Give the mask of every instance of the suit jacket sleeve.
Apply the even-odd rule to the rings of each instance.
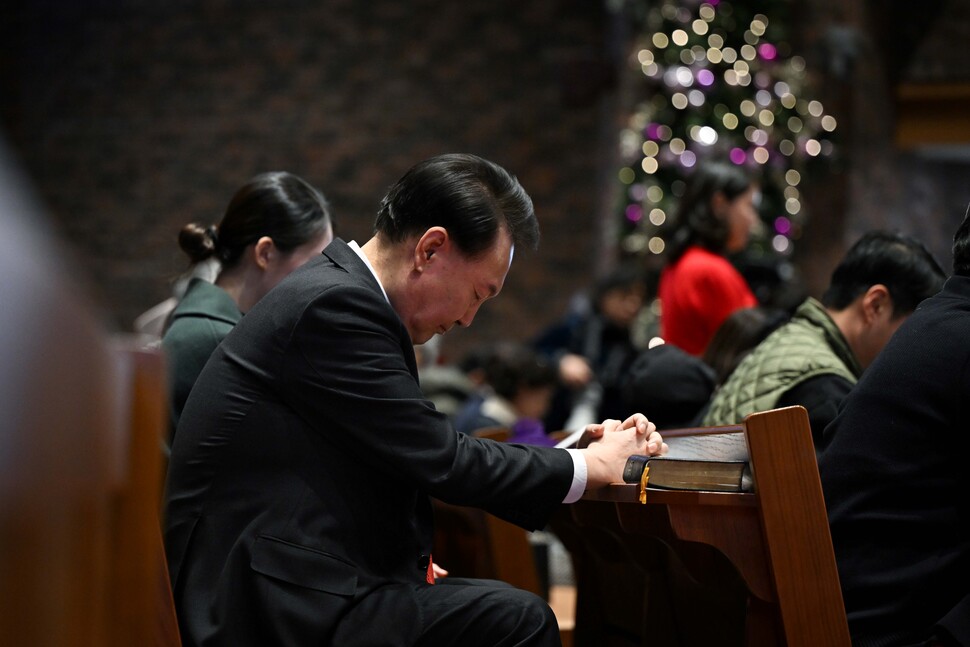
[[[314,429],[373,469],[374,478],[386,479],[390,488],[396,483],[408,484],[449,503],[477,506],[527,528],[541,527],[567,494],[572,478],[572,460],[564,450],[497,443],[456,433],[445,415],[438,412],[424,397],[417,383],[412,344],[400,319],[379,293],[366,286],[336,284],[321,291],[308,305],[296,322],[282,360],[283,397]]]

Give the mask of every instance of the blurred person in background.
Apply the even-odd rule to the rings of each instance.
[[[638,352],[631,330],[644,304],[646,285],[643,273],[635,265],[621,265],[595,283],[589,297],[590,311],[580,316],[572,315],[546,330],[533,342],[533,346],[555,366],[561,383],[546,418],[546,428],[551,431],[576,429],[597,419],[609,418],[624,419],[628,413],[621,392],[622,381]]]
[[[921,241],[898,233],[875,231],[864,235],[851,247],[834,271],[828,288],[820,301],[809,297],[797,309],[790,321],[778,328],[744,358],[714,395],[703,425],[725,425],[739,423],[750,413],[799,404],[807,409],[816,447],[820,447],[823,428],[834,419],[841,403],[893,334],[922,301],[939,291],[947,275]]]
[[[668,343],[676,345],[692,355],[701,356],[715,332],[732,312],[738,309],[757,305],[757,300],[744,278],[726,257],[744,250],[752,232],[759,222],[756,206],[759,186],[740,166],[724,163],[708,163],[698,167],[688,180],[686,190],[678,205],[674,231],[670,238],[668,256],[661,274],[658,290],[661,305],[660,336]]]
[[[558,382],[555,369],[529,347],[516,342],[501,342],[494,345],[483,366],[484,382],[490,391],[480,402],[472,401],[455,417],[456,430],[467,434],[488,427],[507,427],[510,432],[509,442],[521,442],[532,444],[554,445],[555,441],[546,434],[543,419],[548,410],[552,396]]]

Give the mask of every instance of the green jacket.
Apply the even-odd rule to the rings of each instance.
[[[862,369],[844,337],[821,303],[809,297],[799,307],[790,321],[771,334],[744,359],[726,381],[716,392],[702,424],[706,426],[734,424],[742,421],[746,415],[775,408],[784,393],[807,380],[822,375],[838,375],[855,384],[862,373]]]
[[[172,313],[170,323],[161,341],[169,362],[171,409],[171,427],[173,433],[190,391],[209,357],[223,339],[243,316],[233,299],[221,288],[202,279],[194,278],[189,284],[183,297]]]

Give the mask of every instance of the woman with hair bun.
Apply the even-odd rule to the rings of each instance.
[[[678,209],[675,228],[671,238],[669,255],[661,275],[658,292],[661,304],[661,335],[667,343],[671,343],[696,356],[702,355],[715,332],[731,313],[738,309],[757,305],[757,300],[745,280],[726,258],[728,254],[739,252],[745,248],[758,217],[754,204],[758,186],[741,168],[730,164],[710,163],[698,168],[691,177]]]
[[[179,245],[194,265],[216,259],[221,267],[213,284],[196,277],[190,281],[183,297],[173,311],[162,341],[170,362],[173,433],[190,390],[212,352],[247,311],[289,273],[321,252],[334,237],[329,205],[322,193],[300,178],[287,172],[271,172],[258,175],[241,187],[232,198],[220,223],[216,226],[191,223],[184,226],[179,235]]]

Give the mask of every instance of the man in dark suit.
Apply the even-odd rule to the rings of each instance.
[[[375,224],[375,236],[362,246],[335,240],[322,254],[285,279],[244,317],[213,355],[187,400],[172,452],[167,493],[166,547],[184,645],[557,645],[557,624],[544,600],[492,581],[433,584],[431,496],[451,503],[477,506],[527,529],[541,528],[560,503],[576,501],[584,490],[620,480],[627,455],[665,450],[653,425],[640,414],[589,426],[592,443],[584,449],[567,450],[498,443],[458,434],[420,393],[413,347],[457,325],[469,326],[482,303],[500,292],[515,248],[537,246],[538,228],[530,199],[518,182],[501,167],[471,155],[445,155],[417,164],[387,193]]]
[[[953,249],[954,272],[937,295],[927,298],[899,328],[846,399],[837,417],[825,428],[819,465],[853,645],[861,646],[970,645],[970,479],[966,464],[970,441],[970,213],[955,234]]]

